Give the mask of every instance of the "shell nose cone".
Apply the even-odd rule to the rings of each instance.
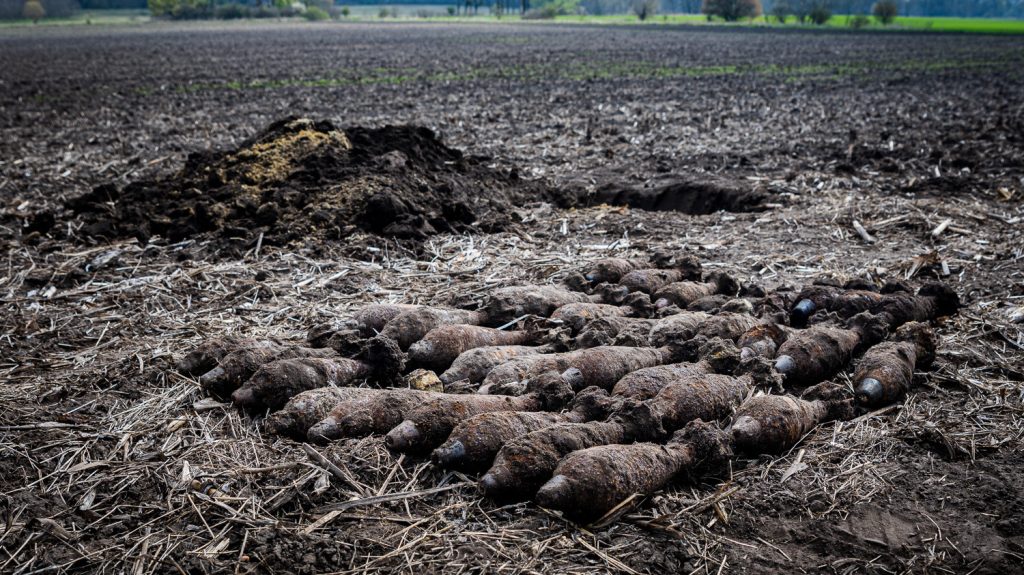
[[[492,467],[487,473],[480,478],[478,486],[482,494],[487,497],[500,500],[519,495],[527,485],[520,481],[511,473],[504,469]]]
[[[498,488],[498,482],[493,475],[487,474],[480,478],[480,491],[482,491],[484,495],[493,495]]]
[[[882,384],[878,379],[872,378],[865,378],[858,383],[856,390],[856,397],[858,402],[864,405],[876,405],[882,402],[884,395],[884,388]]]
[[[292,414],[284,412],[276,412],[265,419],[264,424],[266,431],[272,434],[282,436],[292,436],[303,433],[298,429],[300,424]]]
[[[427,363],[430,358],[434,355],[434,347],[432,342],[421,340],[413,343],[408,349],[408,353],[410,360],[420,363]]]
[[[225,370],[218,366],[208,371],[199,377],[200,383],[205,387],[216,385],[223,382],[225,379]]]
[[[245,386],[234,391],[231,395],[232,400],[235,405],[240,408],[253,408],[258,407],[258,401],[252,389]]]
[[[432,454],[432,459],[435,463],[445,467],[459,463],[465,457],[466,453],[464,444],[460,441],[456,440],[447,445],[435,449]]]
[[[781,355],[776,359],[775,366],[776,371],[787,376],[795,372],[797,366],[795,361],[790,355]]]
[[[737,448],[742,451],[747,451],[749,447],[757,443],[760,432],[760,423],[754,418],[747,416],[739,416],[733,423],[731,431],[733,437]]]
[[[569,483],[564,475],[557,475],[552,478],[539,489],[536,495],[536,502],[543,507],[557,507],[567,494],[570,487]]]
[[[385,437],[386,446],[390,449],[400,451],[404,451],[414,448],[421,435],[415,423],[407,420],[403,422],[391,430]]]
[[[574,390],[579,390],[583,388],[586,381],[582,372],[577,368],[573,367],[563,372],[562,377],[565,382]]]
[[[790,314],[791,324],[795,326],[802,326],[806,325],[809,318],[814,312],[816,309],[814,302],[809,299],[803,299],[796,304]]]
[[[320,445],[325,445],[338,436],[337,426],[331,422],[321,422],[311,426],[307,432],[307,439],[312,443]]]
[[[496,497],[502,494],[502,483],[495,474],[489,473],[481,477],[479,482],[480,492],[489,497]]]

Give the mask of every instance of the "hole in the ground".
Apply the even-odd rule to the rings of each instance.
[[[676,180],[649,188],[639,188],[613,184],[607,185],[586,196],[585,204],[594,205],[604,204],[629,207],[649,211],[676,211],[698,215],[709,214],[719,211],[741,212],[765,210],[765,193],[730,186],[711,181]]]

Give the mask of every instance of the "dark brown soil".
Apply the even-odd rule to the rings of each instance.
[[[1021,329],[1024,172],[1024,55],[1020,38],[646,27],[642,29],[528,25],[355,24],[319,25],[276,22],[0,31],[0,295],[0,572],[435,572],[466,571],[687,573],[1022,572],[1024,334]],[[822,425],[789,454],[740,461],[729,470],[642,500],[611,527],[582,529],[530,504],[502,506],[479,497],[472,479],[387,453],[379,436],[316,448],[343,471],[340,477],[322,470],[295,441],[266,436],[259,421],[204,399],[197,381],[175,374],[173,360],[202,340],[229,334],[301,342],[307,329],[373,301],[470,305],[495,286],[555,282],[606,254],[643,259],[655,252],[697,254],[705,267],[772,290],[809,283],[822,274],[880,284],[885,278],[942,279],[954,285],[966,307],[940,327],[935,366],[915,376],[911,397],[893,409],[852,423]],[[249,198],[231,177],[211,181],[203,170],[223,163],[280,118],[309,117],[343,128],[353,151],[311,157]],[[399,191],[372,201],[367,187],[337,203],[336,184],[372,177]],[[877,240],[868,244],[853,228],[856,220]],[[636,211],[670,205],[683,211]]]
[[[651,211],[678,211],[690,214],[705,215],[720,211],[738,212],[763,210],[767,197],[765,193],[743,189],[729,184],[724,185],[711,181],[694,181],[680,180],[642,188],[630,187],[623,188],[621,184],[608,184],[590,194],[581,197],[580,201],[588,205],[596,205],[605,204]]]
[[[240,240],[249,248],[261,240],[266,245],[339,240],[358,230],[401,239],[422,240],[435,234],[474,231],[498,231],[508,226],[513,201],[535,201],[551,195],[543,184],[523,181],[515,170],[502,171],[489,167],[487,158],[472,158],[444,145],[430,129],[407,126],[387,126],[378,130],[358,127],[340,129],[328,122],[289,117],[276,122],[232,151],[191,154],[179,172],[156,179],[134,182],[122,188],[108,184],[67,202],[71,223],[90,239],[136,238],[145,245],[155,235],[173,243],[203,235]],[[35,220],[30,230],[46,233],[45,221],[57,226],[67,223],[60,217]]]
[[[134,236],[142,245],[157,237],[171,243],[202,237],[219,238],[215,245],[233,244],[278,246],[340,240],[359,230],[390,238],[419,242],[438,233],[494,232],[505,230],[515,220],[513,206],[546,200],[564,207],[608,204],[652,211],[678,211],[690,214],[762,210],[767,194],[709,181],[674,181],[641,188],[610,181],[592,194],[570,184],[556,190],[543,179],[523,180],[518,169],[496,170],[490,158],[468,156],[443,144],[430,129],[415,126],[355,127],[340,129],[328,121],[291,117],[277,121],[233,150],[190,154],[181,170],[156,179],[133,182],[123,187],[111,182],[66,202],[66,210],[35,213],[22,230],[29,237],[45,234],[60,239],[62,228],[75,227],[84,239],[101,241]]]

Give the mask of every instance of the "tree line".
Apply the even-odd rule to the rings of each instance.
[[[459,13],[479,13],[481,9],[504,13],[522,13],[544,11],[553,15],[564,13],[582,13],[596,15],[634,13],[644,18],[660,13],[710,13],[732,19],[746,18],[752,13],[769,16],[786,14],[801,20],[825,13],[869,15],[880,0],[454,0]],[[230,10],[220,9],[221,14],[235,17],[289,15],[292,1],[276,0],[0,0],[0,19],[67,17],[81,10],[149,8],[155,16],[168,16],[175,12],[200,17],[214,17],[220,6],[233,6]],[[886,0],[893,4],[898,16],[940,16],[1006,18],[1024,18],[1024,0]],[[377,0],[353,0],[348,4],[379,4],[385,6],[393,4],[447,4],[453,0],[396,0],[392,2]],[[310,0],[304,3],[329,12],[341,10],[330,0]]]
[[[896,7],[897,15],[902,16],[1024,18],[1024,0],[892,0]],[[871,14],[878,0],[761,0],[759,4],[764,15],[771,15],[785,11],[797,18],[802,14],[807,14],[816,7],[822,7],[835,14]],[[585,13],[595,15],[633,13],[638,0],[581,0],[579,5]],[[659,0],[658,13],[705,13],[705,0]],[[732,12],[728,4],[742,4],[745,0],[714,0],[713,12]],[[718,9],[721,3],[727,4],[723,9]]]

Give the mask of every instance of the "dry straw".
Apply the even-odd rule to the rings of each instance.
[[[731,559],[746,554],[770,555],[783,566],[794,548],[750,529],[775,508],[794,516],[844,518],[864,502],[885,500],[908,470],[899,463],[909,444],[922,444],[965,465],[998,449],[1020,449],[1022,434],[1022,328],[1007,318],[1022,302],[1008,287],[1022,280],[1020,210],[962,199],[940,203],[896,198],[871,210],[844,211],[844,181],[828,180],[821,187],[801,177],[792,182],[759,182],[780,192],[812,189],[823,205],[811,213],[786,207],[765,214],[715,215],[704,218],[603,209],[558,213],[546,208],[525,210],[521,230],[493,236],[440,237],[427,242],[421,255],[375,238],[352,236],[341,246],[321,246],[320,252],[251,246],[242,260],[219,260],[200,243],[141,247],[130,241],[94,247],[26,247],[10,250],[1,282],[4,330],[0,393],[0,446],[4,496],[0,500],[0,572],[25,574],[61,570],[145,573],[277,571],[587,573],[600,571],[643,572],[655,563],[693,574],[727,572]],[[387,453],[379,437],[342,441],[320,449],[265,435],[259,423],[201,395],[196,381],[173,373],[171,359],[207,337],[231,334],[299,340],[307,328],[371,302],[442,303],[480,299],[492,288],[527,281],[551,282],[603,255],[640,256],[658,250],[692,250],[712,269],[771,286],[802,283],[823,272],[874,277],[944,273],[971,302],[961,314],[945,322],[937,366],[904,404],[852,421],[821,426],[791,453],[742,465],[719,484],[695,485],[626,501],[595,527],[581,528],[528,504],[502,506],[479,498],[473,479]],[[930,542],[899,561],[955,564],[961,550],[937,525]],[[975,241],[1019,246],[1009,260],[992,261]],[[878,240],[864,248],[849,223],[854,218]],[[832,567],[855,570],[866,562],[836,558]],[[86,271],[83,282],[62,281],[77,269]],[[930,232],[947,219],[952,221],[937,238]]]

